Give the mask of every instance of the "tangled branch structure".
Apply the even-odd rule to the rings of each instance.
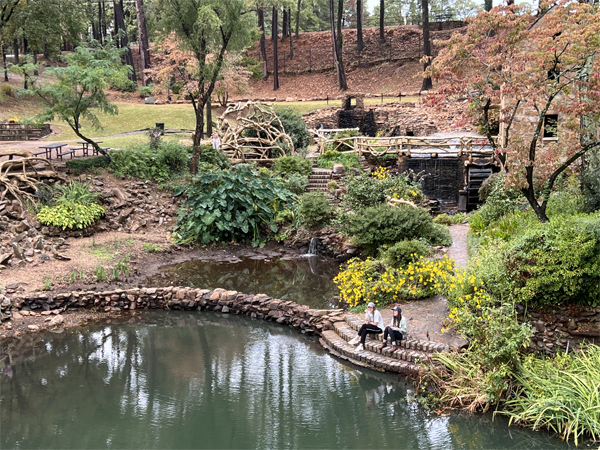
[[[271,106],[257,102],[249,101],[244,104],[239,102],[235,105],[230,105],[218,119],[217,124],[217,132],[221,139],[221,148],[233,161],[244,161],[251,159],[270,160],[285,156],[286,151],[293,152],[294,146],[290,136],[285,133],[283,125]]]

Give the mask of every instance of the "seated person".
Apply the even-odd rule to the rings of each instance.
[[[396,342],[402,340],[406,338],[407,330],[407,322],[406,318],[402,316],[402,310],[400,306],[396,306],[392,308],[392,314],[393,314],[390,326],[386,327],[384,333],[383,339],[383,343],[379,347],[380,350],[386,347],[388,334],[392,343],[391,352],[397,351],[397,347]]]
[[[348,343],[351,345],[357,344],[360,339],[360,343],[355,350],[357,352],[366,349],[364,347],[367,334],[379,334],[383,332],[384,325],[381,313],[375,309],[375,304],[371,302],[367,305],[367,310],[365,314],[365,322],[360,329],[357,336]]]

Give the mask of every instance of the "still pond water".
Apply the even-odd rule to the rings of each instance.
[[[332,307],[330,299],[340,293],[332,280],[339,271],[339,263],[330,259],[310,256],[305,258],[284,259],[280,258],[266,259],[236,258],[237,262],[192,260],[181,263],[163,266],[159,269],[159,273],[145,280],[145,285],[159,287],[171,285],[210,289],[221,288],[251,294],[262,293],[275,298],[292,301],[319,309]]]
[[[456,449],[542,449],[567,448],[566,444],[545,434],[507,427],[506,421],[479,415],[450,414],[444,417],[428,413],[412,401],[412,386],[397,379],[347,366],[325,353],[316,341],[284,326],[237,316],[230,317],[213,313],[150,312],[140,314],[129,322],[99,324],[88,328],[36,335],[12,350],[10,364],[2,368],[0,399],[0,448],[93,449],[109,448],[146,449],[192,448],[335,448]]]

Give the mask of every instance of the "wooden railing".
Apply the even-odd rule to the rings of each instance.
[[[310,130],[317,141],[319,153],[323,153],[328,148],[335,147],[338,151],[355,152],[361,155],[367,154],[378,156],[393,154],[410,156],[419,154],[424,155],[429,154],[433,156],[453,155],[460,156],[466,155],[483,156],[493,156],[493,149],[489,142],[486,138],[479,138],[467,136],[461,137],[418,137],[408,136],[382,137],[376,138],[361,136],[342,138],[330,138],[331,135],[343,130],[333,130],[321,129],[319,130]]]

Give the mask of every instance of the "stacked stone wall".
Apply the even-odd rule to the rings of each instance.
[[[333,329],[333,323],[344,320],[343,310],[318,310],[290,301],[275,299],[262,294],[252,295],[221,289],[210,290],[176,287],[144,288],[98,292],[91,291],[85,292],[59,293],[55,295],[44,293],[21,297],[13,297],[12,310],[50,311],[75,310],[82,308],[94,308],[98,311],[111,312],[157,309],[170,310],[182,310],[213,311],[232,314],[239,314],[289,325],[307,334],[315,334],[320,335],[322,331]]]
[[[520,322],[527,321],[531,324],[534,332],[530,346],[531,351],[553,354],[560,350],[573,349],[579,349],[583,343],[591,343],[600,344],[600,306],[592,307],[569,306],[567,307],[556,307],[544,310],[522,310],[518,317]]]

